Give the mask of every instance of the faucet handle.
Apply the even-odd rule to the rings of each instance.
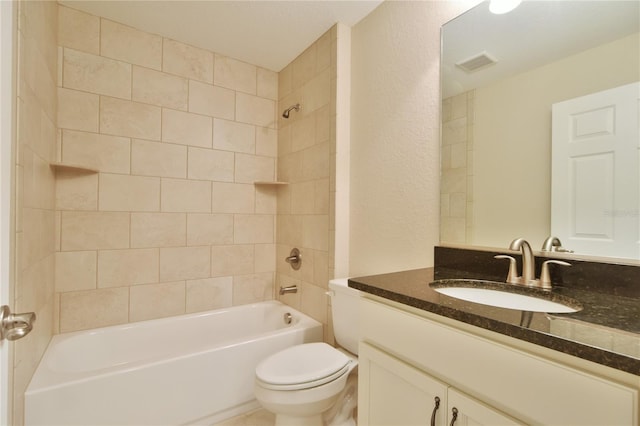
[[[571,266],[571,264],[567,262],[558,260],[548,260],[542,263],[542,268],[540,278],[540,288],[547,290],[552,290],[552,285],[550,277],[549,268],[548,264],[552,263],[565,266]]]
[[[516,260],[514,257],[507,255],[495,255],[494,258],[499,259],[509,259],[509,268],[507,276],[506,282],[514,284],[521,284],[521,277],[517,277],[517,271]]]

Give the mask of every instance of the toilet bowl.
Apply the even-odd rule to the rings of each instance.
[[[347,279],[329,281],[329,294],[332,298],[332,311],[336,341],[340,344],[340,340],[344,341],[345,349],[337,349],[325,343],[308,343],[287,348],[266,358],[257,366],[254,389],[255,397],[262,406],[276,415],[276,426],[321,426],[325,424],[332,426],[356,425],[351,416],[356,400],[355,391],[357,384],[353,373],[357,366],[357,349],[358,335],[356,303],[360,292],[347,286]]]

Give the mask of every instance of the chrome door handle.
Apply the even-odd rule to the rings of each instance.
[[[32,312],[16,314],[11,313],[9,306],[3,304],[0,308],[0,340],[6,339],[11,341],[19,339],[27,335],[33,328],[33,324],[36,319],[36,314]]]

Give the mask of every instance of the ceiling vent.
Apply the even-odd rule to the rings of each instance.
[[[493,58],[486,52],[482,52],[474,56],[463,61],[456,63],[456,65],[465,71],[469,73],[474,72],[481,69],[494,64],[498,62]]]

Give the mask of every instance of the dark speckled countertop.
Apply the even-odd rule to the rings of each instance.
[[[441,269],[434,275],[434,267],[407,271],[349,279],[349,286],[365,292],[446,317],[588,360],[640,376],[640,299],[633,294],[612,294],[582,286],[555,285],[553,293],[577,300],[584,308],[579,312],[564,314],[531,313],[467,302],[438,293],[428,285],[435,279],[462,278],[454,272],[443,274]],[[483,278],[487,277],[464,276],[464,278]]]

